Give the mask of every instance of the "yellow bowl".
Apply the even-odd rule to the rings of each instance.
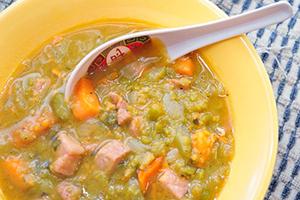
[[[215,44],[200,50],[201,54],[222,80],[229,92],[229,96],[236,144],[236,151],[232,166],[232,170],[228,180],[218,199],[226,200],[242,200],[263,199],[265,193],[269,184],[274,165],[277,148],[277,114],[271,85],[263,65],[254,48],[244,35]],[[177,26],[204,22],[227,16],[208,0],[153,0],[149,1],[139,0],[53,0],[49,1],[31,0],[21,0],[0,14],[0,92],[19,63],[51,37],[76,26],[95,22],[101,20],[140,20],[164,26]]]

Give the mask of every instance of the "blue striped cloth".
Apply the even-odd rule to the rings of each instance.
[[[247,34],[260,55],[269,75],[273,88],[278,110],[279,118],[279,146],[276,164],[271,183],[265,196],[265,200],[300,199],[300,119],[300,95],[299,91],[300,87],[300,54],[299,50],[300,36],[300,0],[289,0],[289,3],[293,5],[293,9],[295,14],[292,18],[280,24],[261,29]],[[274,0],[212,0],[215,4],[229,15],[233,15],[274,2]]]
[[[256,48],[264,63],[272,83],[277,105],[279,117],[279,149],[276,164],[271,183],[265,197],[266,200],[279,200],[283,199],[294,200],[300,200],[300,119],[300,54],[299,50],[300,36],[300,0],[289,0],[289,3],[293,5],[295,15],[290,19],[281,24],[275,25],[249,33],[248,36]],[[239,14],[248,10],[254,9],[273,2],[275,0],[212,0],[217,6],[229,15]],[[0,11],[4,9],[11,4],[15,0],[0,0]]]

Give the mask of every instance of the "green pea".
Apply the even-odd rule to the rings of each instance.
[[[194,174],[195,174],[196,170],[197,169],[191,166],[186,165],[186,166],[182,168],[182,171],[184,175],[186,175],[190,176]]]
[[[176,145],[177,146],[180,153],[183,157],[188,158],[191,156],[192,147],[191,142],[191,138],[189,134],[180,129],[178,129],[174,140]]]
[[[54,112],[55,116],[64,121],[65,121],[69,120],[71,117],[71,112],[67,104],[64,100],[64,95],[61,93],[56,93],[53,97],[50,104],[51,104],[52,109]]]
[[[100,114],[100,119],[104,124],[108,126],[112,126],[116,124],[117,124],[117,115],[116,111],[105,111],[107,112],[103,112],[101,116]]]
[[[162,105],[158,103],[155,103],[151,105],[147,112],[147,116],[149,120],[153,120],[154,121],[158,119],[158,117],[159,117],[164,114],[163,106]]]
[[[157,81],[163,78],[166,74],[166,68],[164,67],[156,67],[154,68],[150,71],[148,75],[150,79],[150,80]]]

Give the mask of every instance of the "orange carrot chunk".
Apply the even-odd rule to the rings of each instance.
[[[3,171],[8,177],[12,184],[22,190],[26,190],[32,186],[33,186],[34,183],[32,177],[29,175],[30,171],[30,170],[25,162],[19,158],[15,157],[10,157],[1,162],[1,164],[0,166]]]
[[[192,144],[193,150],[191,158],[198,167],[203,167],[210,158],[212,153],[213,146],[216,140],[216,136],[208,131],[204,129],[202,130],[197,130],[192,136]]]
[[[86,78],[81,78],[83,79],[80,79],[76,86],[74,91],[74,95],[72,101],[72,106],[71,106],[73,114],[77,120],[85,120],[92,117],[96,116],[100,111],[100,104],[97,95],[95,94],[95,90],[93,86],[92,81]]]
[[[196,66],[194,64],[191,58],[186,56],[187,57],[182,57],[176,60],[173,66],[174,66],[175,72],[176,70],[176,73],[183,75],[192,76],[194,75]]]
[[[143,170],[138,171],[138,179],[140,187],[143,193],[145,193],[147,190],[149,186],[153,180],[157,175],[161,169],[162,169],[163,165],[164,158],[162,157],[158,157],[153,161]]]

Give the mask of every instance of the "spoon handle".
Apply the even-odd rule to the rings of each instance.
[[[168,31],[154,34],[153,36],[158,38],[163,41],[168,51],[169,56],[172,61],[179,57],[184,55],[189,52],[216,42],[220,41],[245,33],[265,27],[269,25],[274,24],[281,22],[290,17],[293,13],[291,6],[286,2],[279,2],[249,12],[238,15],[215,21],[208,23],[189,26],[178,28],[172,28]]]
[[[91,66],[95,69],[102,66],[106,66],[107,62],[125,54],[128,48],[123,45],[119,46],[120,42],[125,44],[129,41],[155,37],[159,38],[164,44],[167,50],[170,60],[174,60],[179,57],[197,49],[211,44],[220,41],[267,26],[273,24],[281,22],[290,17],[293,13],[291,6],[286,2],[278,2],[252,11],[231,17],[203,24],[199,24],[176,28],[170,28],[151,30],[133,33],[121,36],[108,41],[94,49],[79,62],[71,74],[67,82],[65,92],[65,99],[68,100],[76,84],[81,77],[85,75]]]

